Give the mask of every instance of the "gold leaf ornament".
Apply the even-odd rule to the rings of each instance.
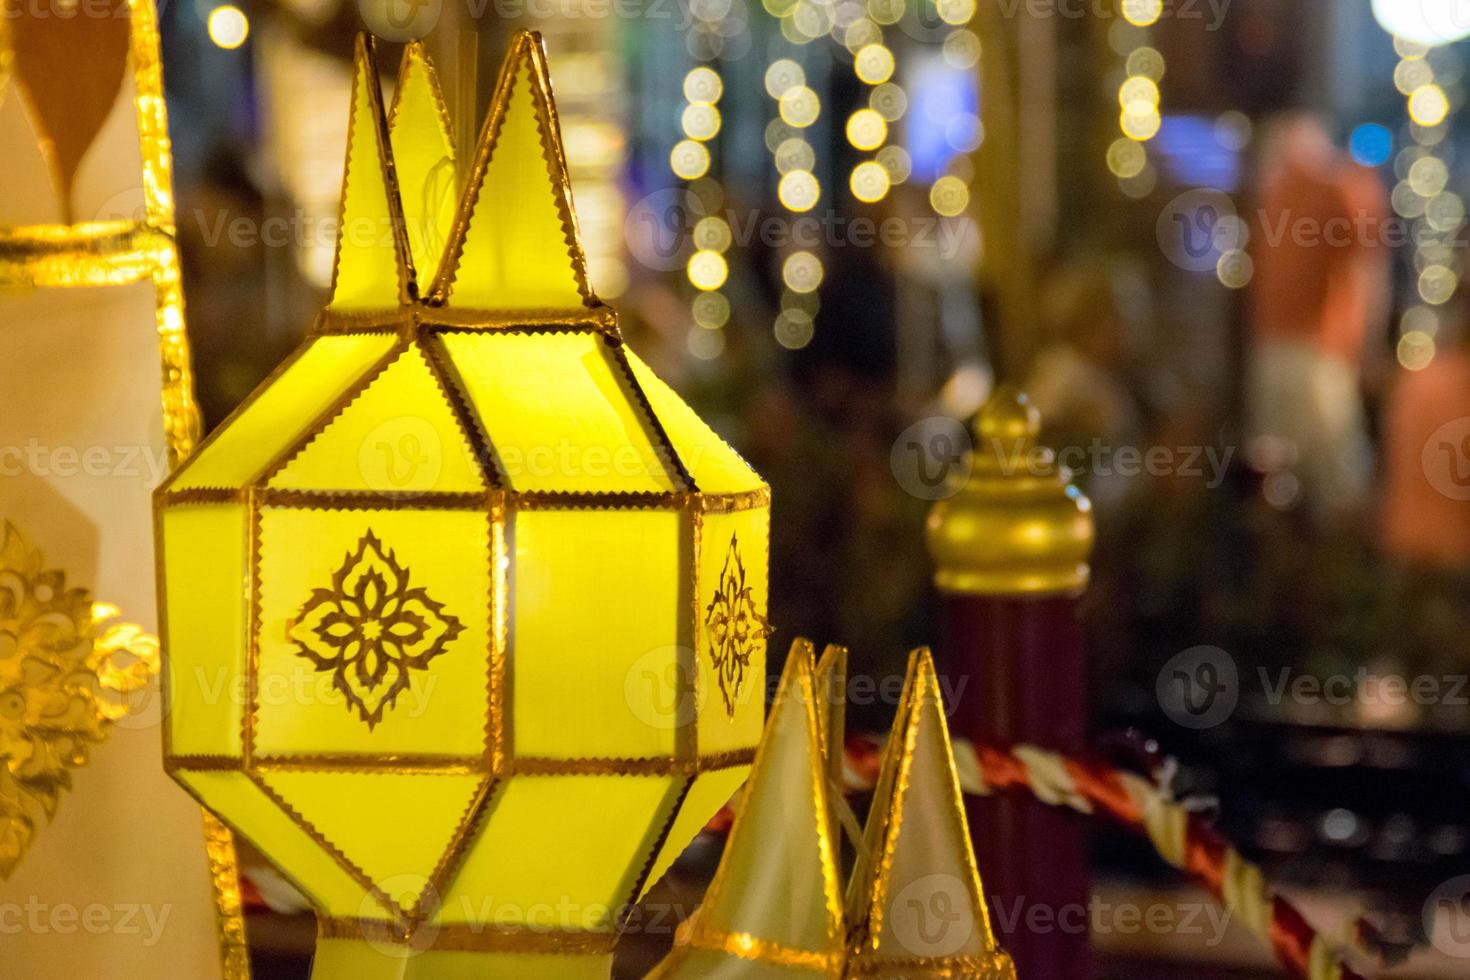
[[[331,589],[316,589],[297,617],[290,634],[301,656],[312,662],[318,672],[332,672],[333,686],[343,694],[350,709],[359,715],[371,731],[410,685],[411,672],[427,670],[432,660],[444,653],[465,627],[421,586],[412,585],[409,570],[401,565],[392,550],[386,550],[374,532],[368,531],[334,576]]]
[[[732,535],[730,547],[712,600],[707,608],[705,624],[710,638],[710,655],[728,715],[734,716],[740,691],[744,683],[756,645],[767,638],[772,632],[768,619],[761,612],[748,582],[737,536]]]
[[[109,624],[119,611],[113,606],[93,602],[86,589],[68,586],[63,571],[45,568],[43,555],[31,547],[8,521],[0,545],[0,879],[8,878],[35,839],[39,817],[53,818],[62,791],[71,787],[71,770],[88,763],[91,747],[105,739],[107,725],[132,711],[126,696],[146,686],[158,669],[158,641],[133,624]]]

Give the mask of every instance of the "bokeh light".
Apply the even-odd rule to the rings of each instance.
[[[887,137],[888,128],[885,119],[877,112],[870,108],[856,110],[848,119],[846,125],[846,135],[849,143],[857,149],[866,151],[874,150],[883,145]]]
[[[794,170],[783,175],[778,186],[778,196],[783,206],[788,210],[799,213],[811,210],[820,201],[820,185],[814,174],[806,170]]]
[[[212,42],[221,49],[232,50],[241,47],[249,37],[250,23],[245,13],[237,6],[226,4],[214,8],[209,14],[207,20],[207,31]]]
[[[865,46],[856,53],[854,61],[854,69],[860,80],[869,85],[878,85],[888,81],[893,75],[895,68],[895,60],[892,51],[879,42]]]
[[[881,200],[889,191],[891,184],[890,173],[881,163],[874,161],[865,161],[854,167],[849,180],[851,191],[856,199],[865,203],[871,203]]]
[[[728,277],[728,265],[722,254],[711,250],[698,250],[689,258],[687,272],[690,282],[698,289],[708,291],[716,290],[723,286]]]
[[[930,204],[937,213],[944,216],[957,216],[965,211],[969,203],[969,189],[959,177],[948,174],[935,182],[930,191]]]
[[[787,288],[797,293],[813,293],[820,287],[824,274],[823,266],[820,259],[813,253],[806,251],[797,251],[788,256],[782,265],[782,278]]]
[[[710,154],[704,144],[690,139],[685,139],[675,145],[670,154],[670,166],[675,175],[685,180],[693,180],[701,177],[708,172],[710,165]]]

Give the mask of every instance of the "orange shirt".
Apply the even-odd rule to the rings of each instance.
[[[1401,372],[1386,407],[1383,462],[1385,479],[1381,533],[1383,548],[1395,559],[1443,567],[1470,567],[1470,349],[1443,352],[1420,372]]]
[[[1254,333],[1258,337],[1311,342],[1324,353],[1357,366],[1360,361],[1369,320],[1379,300],[1390,255],[1385,239],[1390,215],[1383,187],[1374,172],[1349,163],[1335,166],[1311,167],[1290,163],[1263,182],[1258,209],[1251,222],[1250,249],[1255,269],[1249,294]]]

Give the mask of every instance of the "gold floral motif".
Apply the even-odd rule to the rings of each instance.
[[[732,535],[731,543],[714,597],[706,611],[705,624],[710,642],[710,653],[718,684],[729,716],[733,719],[739,694],[756,644],[771,634],[768,620],[761,613],[746,582],[746,574],[738,543],[738,536]]]
[[[63,571],[45,568],[42,553],[31,548],[8,521],[0,543],[0,879],[8,878],[35,838],[38,816],[54,817],[62,790],[71,788],[70,770],[88,763],[91,746],[103,740],[108,725],[133,710],[126,696],[145,687],[158,670],[158,640],[132,624],[109,624],[118,614],[117,607],[92,601],[87,589],[68,587]]]
[[[290,636],[298,648],[298,654],[312,662],[318,671],[332,671],[334,687],[345,695],[350,710],[355,710],[371,731],[410,683],[410,670],[425,670],[463,630],[463,625],[420,587],[409,587],[409,570],[398,564],[394,551],[386,551],[370,529],[333,577],[331,589],[315,589],[291,626]]]

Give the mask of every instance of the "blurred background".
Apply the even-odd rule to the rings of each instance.
[[[938,637],[923,521],[972,446],[963,425],[1000,380],[1024,387],[1044,416],[1044,437],[1094,503],[1099,539],[1083,609],[1095,743],[1140,730],[1183,763],[1178,790],[1217,807],[1226,834],[1311,908],[1373,911],[1398,940],[1432,947],[1426,898],[1470,869],[1470,343],[1461,296],[1470,112],[1465,111],[1470,11],[1461,0],[238,0],[176,0],[161,15],[189,326],[207,421],[217,424],[303,336],[323,302],[331,268],[354,32],[373,29],[390,79],[404,39],[423,36],[437,62],[460,147],[472,142],[510,31],[539,29],[549,50],[592,280],[636,348],[773,484],[773,652],[799,634],[852,646],[855,674],[899,676],[907,649]],[[1246,940],[1097,929],[1106,976],[1171,976],[1186,961],[1198,976],[1270,976],[1265,953]],[[1105,895],[1169,895],[1178,884],[1140,842],[1099,832],[1094,849]],[[261,976],[303,976],[311,921],[256,909],[251,930]],[[1199,714],[1159,694],[1180,668],[1229,688],[1228,711]],[[692,907],[709,854],[696,847],[673,876]],[[1413,976],[1465,976],[1465,961],[1425,955]],[[882,731],[893,706],[855,704],[852,726]],[[259,892],[280,911],[291,897],[260,870]]]

